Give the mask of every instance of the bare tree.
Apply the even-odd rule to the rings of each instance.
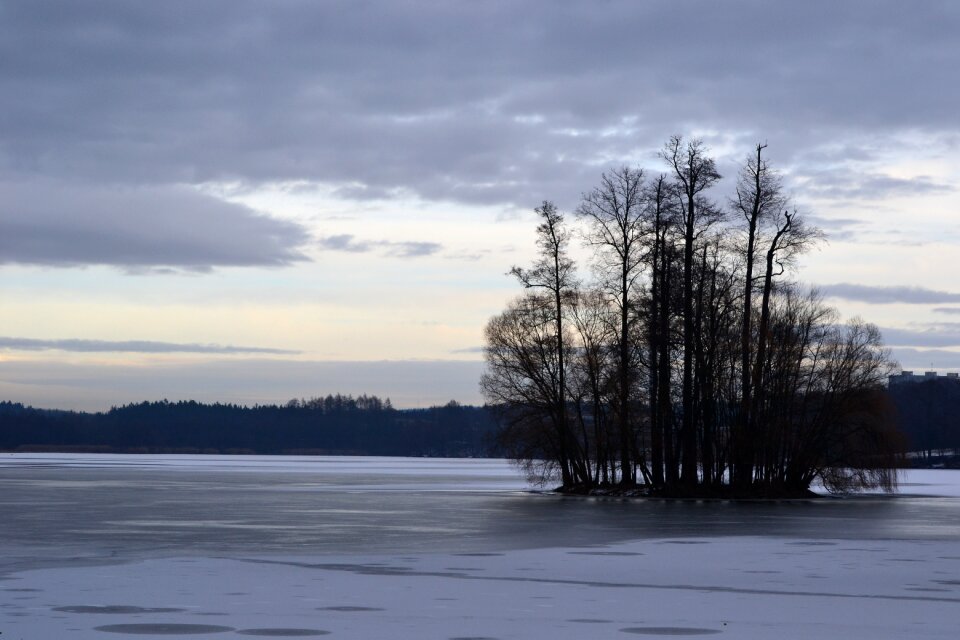
[[[569,421],[566,391],[566,344],[564,330],[564,311],[571,298],[576,284],[574,262],[569,258],[568,251],[571,235],[564,223],[563,216],[552,202],[546,200],[534,211],[541,220],[536,230],[539,258],[529,270],[514,265],[510,272],[526,289],[538,289],[546,291],[552,304],[551,310],[555,329],[555,349],[557,361],[556,398],[555,411],[558,429],[562,436],[560,443],[561,458],[565,461],[562,469],[564,484],[570,483],[573,479],[568,463],[570,459],[569,448],[572,444]]]
[[[665,464],[670,458],[672,436],[670,330],[671,307],[670,300],[670,271],[672,263],[672,246],[669,236],[676,227],[676,203],[675,194],[665,175],[661,174],[648,185],[645,199],[647,210],[647,250],[646,259],[649,271],[649,292],[646,317],[647,327],[648,376],[648,408],[651,439],[650,447],[651,451],[650,470],[652,484],[662,486],[666,481]]]
[[[696,242],[704,231],[722,217],[719,210],[702,196],[703,192],[714,184],[721,177],[702,140],[694,139],[685,143],[681,136],[673,136],[660,154],[672,169],[675,186],[681,201],[681,224],[683,237],[683,344],[682,421],[680,437],[682,453],[681,482],[687,486],[697,485],[697,441],[695,427],[693,377],[695,340],[694,257]]]
[[[577,334],[577,344],[571,369],[571,386],[579,424],[584,442],[593,442],[592,451],[593,468],[592,485],[607,485],[615,480],[616,473],[614,457],[615,447],[609,416],[611,379],[615,374],[615,355],[610,346],[616,343],[617,318],[606,297],[601,291],[580,291],[572,308],[571,318]],[[587,444],[588,456],[591,448]]]
[[[632,391],[636,382],[636,362],[633,356],[633,344],[630,338],[632,327],[638,317],[635,308],[636,292],[643,269],[645,222],[645,193],[642,169],[623,167],[602,175],[600,185],[584,195],[577,211],[577,216],[587,222],[586,241],[596,249],[595,267],[599,277],[599,286],[609,297],[619,316],[619,326],[616,334],[617,352],[617,392],[616,415],[619,428],[621,483],[627,485],[636,483],[635,464],[639,462],[636,453],[636,435],[631,415]]]
[[[541,480],[549,479],[553,470],[558,469],[564,486],[572,486],[575,481],[576,458],[581,458],[571,433],[565,405],[566,392],[561,384],[571,352],[569,340],[558,336],[553,299],[549,295],[529,293],[514,302],[502,313],[491,319],[486,328],[486,349],[487,369],[481,379],[481,389],[488,403],[500,411],[504,427],[500,433],[500,444],[515,459],[524,463],[530,471],[536,468]]]
[[[748,157],[739,175],[735,197],[731,201],[732,208],[741,215],[746,225],[746,232],[742,248],[745,266],[743,284],[741,338],[741,390],[740,409],[733,436],[733,482],[746,487],[751,481],[752,438],[750,433],[753,379],[753,293],[756,286],[755,266],[758,242],[766,221],[784,211],[786,207],[780,176],[770,168],[762,153],[768,145],[757,143],[754,154]],[[769,270],[762,275],[766,279]]]

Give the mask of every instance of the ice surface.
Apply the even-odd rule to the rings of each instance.
[[[905,496],[773,503],[669,502],[568,498],[523,492],[515,470],[504,462],[475,460],[327,459],[0,455],[0,551],[0,632],[4,638],[218,637],[467,638],[613,638],[712,635],[734,638],[954,638],[960,607],[960,474],[948,471],[908,472]]]

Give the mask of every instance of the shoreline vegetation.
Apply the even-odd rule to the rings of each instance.
[[[206,404],[192,401],[136,403],[98,413],[37,409],[10,402],[0,402],[0,450],[44,452],[230,454],[293,455],[350,455],[430,457],[493,457],[495,424],[486,408],[461,405],[452,401],[446,405],[420,409],[395,409],[388,400],[366,395],[357,397],[338,394],[309,399],[294,399],[283,405],[259,405],[251,407],[220,403]]]
[[[53,453],[256,455],[329,455],[502,458],[509,457],[497,445],[496,409],[450,403],[443,406],[414,409],[394,409],[384,401],[361,400],[338,394],[315,399],[291,401],[285,404],[249,407],[218,403],[176,402],[142,402],[97,413],[35,408],[0,400],[0,452]],[[905,461],[910,468],[960,468],[960,432],[954,418],[960,414],[960,383],[942,378],[892,387],[885,392],[896,409],[898,429],[907,436],[909,452]],[[605,495],[654,493],[649,486],[606,485],[570,487],[569,495]]]
[[[781,174],[769,164],[766,144],[759,144],[740,166],[732,191],[717,199],[718,167],[703,141],[672,136],[660,151],[661,173],[627,165],[601,174],[598,186],[584,193],[571,223],[549,199],[535,209],[537,259],[528,267],[514,266],[510,271],[524,292],[488,323],[485,334],[487,371],[480,382],[487,404],[498,408],[500,446],[543,484],[559,480],[563,492],[588,494],[612,486],[619,492],[684,497],[806,496],[815,481],[832,493],[896,488],[897,469],[906,465],[907,443],[885,385],[896,368],[876,326],[856,317],[842,322],[837,311],[826,305],[818,292],[794,281],[799,258],[825,239],[789,198]],[[570,255],[577,240],[593,255],[582,270]]]

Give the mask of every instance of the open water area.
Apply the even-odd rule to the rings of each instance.
[[[950,637],[960,619],[960,472],[915,470],[904,475],[901,494],[784,501],[674,501],[560,496],[530,488],[516,467],[503,460],[312,457],[40,454],[0,454],[0,631],[4,638],[155,636],[335,635],[342,637],[552,638],[727,634],[734,637],[806,637],[843,632],[844,637]]]

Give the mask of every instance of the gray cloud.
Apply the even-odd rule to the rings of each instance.
[[[326,250],[359,253],[364,253],[379,249],[387,256],[401,258],[412,258],[432,255],[438,252],[443,248],[440,243],[420,241],[393,241],[381,240],[377,241],[357,240],[353,234],[339,234],[319,239],[319,245]]]
[[[105,352],[166,353],[238,354],[294,354],[300,352],[270,348],[207,344],[191,344],[136,340],[132,341],[117,341],[70,339],[34,339],[14,337],[0,337],[0,349],[23,351],[55,350],[86,353]]]
[[[960,6],[946,0],[910,4],[897,1],[761,3],[751,0],[724,2],[511,2],[457,3],[257,2],[241,0],[147,3],[108,1],[82,4],[40,1],[4,4],[0,26],[0,90],[5,97],[0,129],[0,174],[144,184],[311,179],[335,185],[350,198],[382,197],[401,192],[432,199],[528,206],[547,196],[568,208],[608,162],[636,159],[648,164],[665,137],[680,129],[728,132],[708,139],[740,149],[760,136],[772,141],[771,155],[784,166],[823,146],[836,151],[834,161],[857,161],[880,131],[956,134],[960,84],[948,81],[960,64],[955,38],[960,26]],[[867,175],[857,184],[858,194],[943,188],[927,179],[907,184],[887,176]]]
[[[406,242],[386,242],[382,244],[387,247],[387,254],[394,257],[407,258],[433,255],[442,249],[441,243],[416,241],[408,241]]]
[[[960,293],[956,293],[934,290],[921,287],[903,286],[873,286],[848,283],[838,283],[836,284],[820,285],[818,288],[825,296],[847,300],[875,304],[938,304],[960,302]]]
[[[372,247],[370,242],[357,241],[352,234],[339,234],[319,239],[319,243],[322,248],[328,250],[361,253],[370,251]]]
[[[834,166],[828,169],[794,174],[794,177],[803,177],[805,195],[835,199],[848,199],[881,200],[892,197],[952,192],[954,188],[950,185],[937,182],[928,176],[919,176],[908,179],[870,172],[864,173],[851,168]]]
[[[175,268],[203,271],[218,266],[283,266],[306,258],[298,249],[310,239],[304,228],[297,224],[261,215],[244,206],[226,202],[200,193],[189,187],[163,186],[90,187],[79,184],[47,180],[28,180],[15,183],[0,183],[0,263],[36,264],[53,266],[110,265],[124,268],[132,273],[163,272]]]

